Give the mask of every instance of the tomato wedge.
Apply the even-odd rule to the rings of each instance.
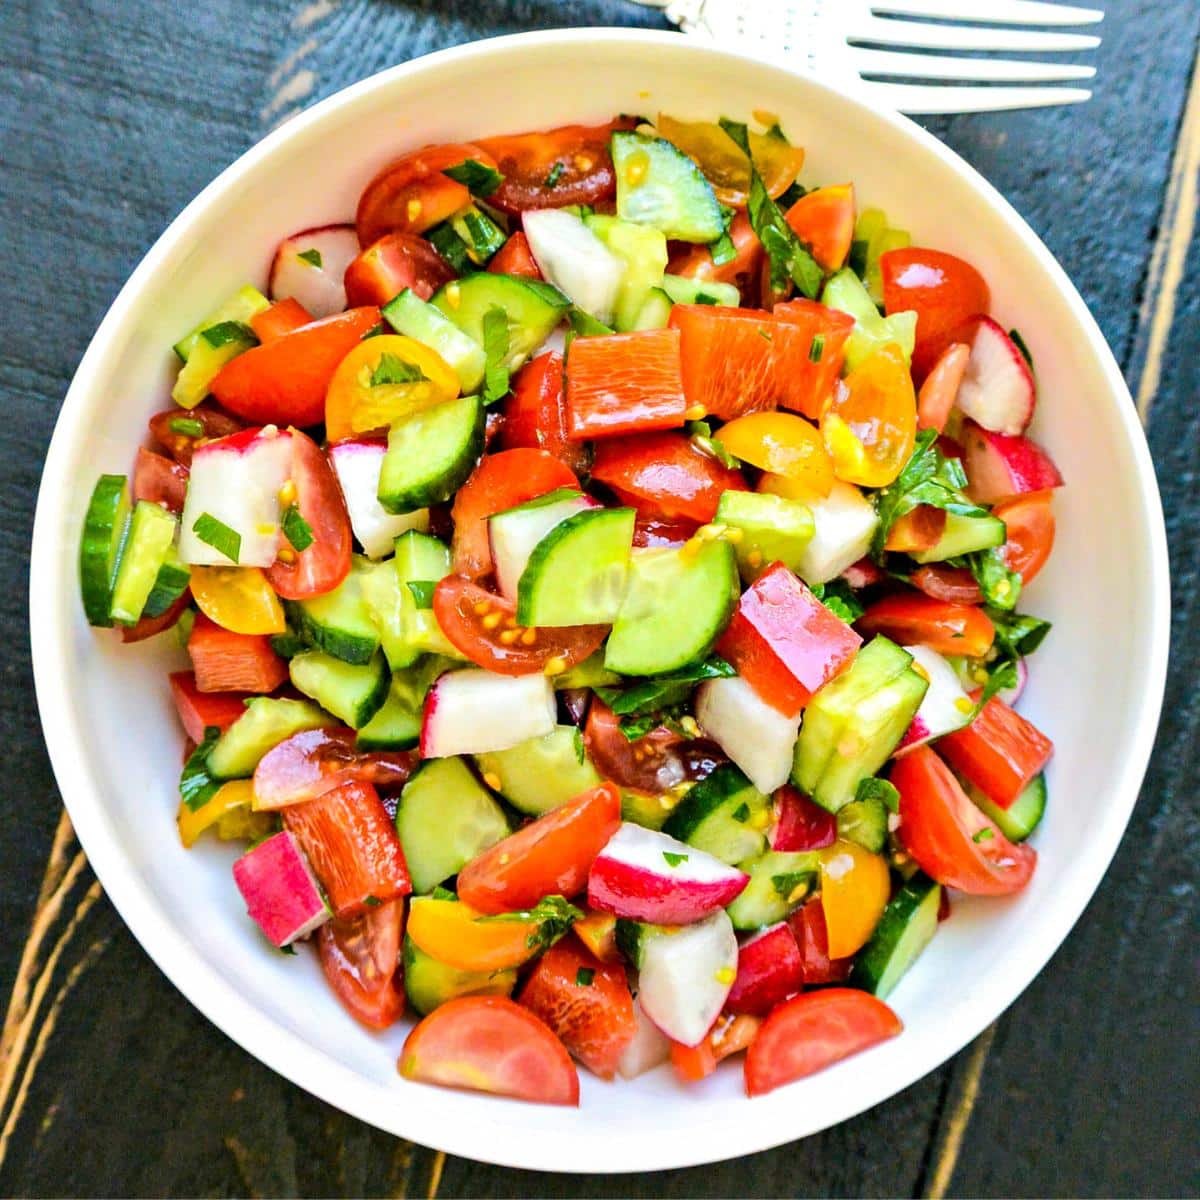
[[[351,570],[352,536],[349,517],[339,484],[325,455],[307,435],[293,429],[291,439],[293,456],[291,481],[295,488],[295,505],[310,528],[314,541],[300,553],[286,546],[281,549],[278,561],[267,570],[267,580],[278,595],[287,600],[304,600],[334,590]]]
[[[148,423],[151,437],[180,464],[189,467],[195,446],[205,440],[212,440],[240,432],[246,425],[207,400],[193,408],[184,412],[177,407],[155,414]]]
[[[672,1041],[670,1053],[672,1066],[678,1078],[685,1083],[697,1082],[713,1073],[723,1059],[748,1048],[761,1026],[760,1018],[746,1014],[735,1015],[727,1013],[721,1015],[707,1037],[693,1048]]]
[[[197,744],[203,740],[206,729],[216,727],[223,732],[246,711],[245,703],[248,693],[204,693],[197,688],[193,672],[180,670],[169,675],[169,682],[179,718],[188,737]]]
[[[904,1024],[885,1003],[866,992],[845,988],[831,988],[824,991],[802,994],[780,1005],[766,1018],[749,1048],[745,1062],[745,1083],[747,1096],[762,1095],[781,1086],[816,1073],[841,1060],[898,1035]]]
[[[900,823],[897,833],[904,848],[930,877],[945,885],[973,895],[1001,895],[1015,893],[1026,886],[1036,866],[1037,852],[1026,843],[1013,844],[970,799],[943,760],[928,746],[921,746],[895,761],[890,778],[900,793]]]
[[[244,634],[283,634],[287,627],[283,607],[261,569],[250,567],[197,566],[192,567],[189,587],[199,610],[225,629]]]
[[[773,793],[774,823],[771,839],[771,849],[784,852],[816,850],[832,845],[836,839],[837,822],[834,815],[821,807],[788,783]]]
[[[535,956],[544,944],[540,938],[542,927],[541,918],[524,912],[486,916],[458,900],[423,897],[415,898],[410,907],[408,934],[423,951],[447,965],[469,971],[495,971],[520,966]]]
[[[641,512],[672,519],[681,517],[700,523],[712,521],[722,493],[727,490],[746,490],[746,482],[740,471],[723,466],[718,460],[696,448],[684,434],[666,432],[601,441],[596,448],[591,477],[612,487],[624,502],[630,503]]]
[[[384,306],[406,289],[411,289],[421,300],[428,300],[438,288],[456,277],[453,269],[424,238],[408,232],[388,233],[367,247],[347,267],[344,278],[348,306]]]
[[[983,599],[982,593],[971,571],[966,568],[956,568],[937,565],[922,566],[913,573],[909,580],[917,589],[934,599],[960,605],[979,605]]]
[[[187,649],[192,662],[195,685],[200,692],[218,692],[239,691],[258,694],[271,692],[288,678],[287,664],[272,649],[269,636],[240,634],[224,629],[202,613],[198,613],[189,636]]]
[[[808,193],[793,204],[786,213],[787,223],[801,240],[806,244],[819,265],[825,270],[831,272],[841,268],[849,257],[855,225],[855,201],[853,184],[820,187]]]
[[[579,482],[573,471],[553,455],[542,449],[520,448],[484,456],[475,470],[455,496],[452,512],[455,527],[452,550],[455,571],[472,579],[480,579],[492,572],[492,560],[488,537],[487,517],[563,487],[578,488]]]
[[[404,900],[396,899],[369,909],[350,921],[330,920],[320,927],[317,938],[319,957],[326,979],[346,1010],[361,1023],[371,1029],[384,1029],[395,1023],[404,1010],[404,995],[400,980],[399,954],[403,922]]]
[[[922,384],[917,398],[918,428],[933,428],[940,434],[944,429],[953,407],[970,358],[970,346],[960,342],[952,342],[943,350]]]
[[[139,446],[137,451],[131,489],[134,502],[143,500],[160,505],[177,514],[181,512],[185,501],[189,475],[189,467]]]
[[[584,731],[585,742],[589,755],[601,775],[621,788],[653,796],[665,793],[683,781],[702,777],[724,759],[713,744],[702,739],[689,740],[662,726],[631,742],[620,729],[619,718],[597,697],[592,698]],[[670,805],[664,804],[664,813]]]
[[[520,276],[539,280],[543,278],[534,258],[526,236],[523,231],[518,230],[512,234],[488,264],[487,269],[491,273]]]
[[[738,287],[744,304],[758,303],[757,284],[764,257],[763,248],[751,225],[747,213],[743,210],[736,213],[729,226],[729,235],[735,251],[733,258],[719,265],[714,264],[710,248],[704,245],[680,244],[669,258],[668,273],[698,280],[728,283]]]
[[[612,1079],[622,1055],[638,1029],[632,999],[623,964],[602,962],[569,934],[548,950],[537,963],[517,1000],[542,1020],[574,1057],[600,1078]]]
[[[154,617],[142,617],[132,626],[121,626],[120,630],[122,643],[132,643],[148,639],[176,625],[185,610],[190,606],[190,592],[186,591],[163,613]]]
[[[481,912],[491,914],[533,908],[544,896],[559,895],[569,898],[583,890],[591,864],[620,825],[620,795],[615,786],[606,782],[548,813],[488,849],[469,862],[459,873],[457,891],[461,900]]]
[[[820,897],[824,918],[828,953],[831,958],[847,958],[855,954],[866,944],[882,917],[890,896],[890,872],[882,855],[871,853],[856,843],[840,839],[820,853],[821,886]]]
[[[872,604],[855,624],[866,635],[882,634],[901,644],[922,644],[944,655],[983,657],[991,647],[994,637],[994,627],[988,617],[977,607],[938,600],[925,594],[897,593]]]
[[[562,356],[556,352],[548,352],[538,356],[520,369],[511,379],[511,394],[505,403],[505,418],[500,438],[503,449],[531,448],[543,450],[557,458],[574,472],[582,471],[586,465],[586,451],[582,442],[570,440],[567,429]]]
[[[733,455],[773,476],[780,475],[796,482],[798,499],[808,492],[822,497],[830,494],[834,481],[833,465],[817,427],[793,413],[767,411],[746,414],[722,426],[719,436],[721,444]]]
[[[399,1073],[408,1080],[502,1095],[531,1102],[577,1106],[579,1099],[578,1073],[565,1048],[546,1025],[525,1008],[504,997],[472,996],[452,999],[419,1022],[406,1039],[398,1064]]]
[[[261,342],[268,342],[276,339],[314,321],[314,317],[292,296],[277,301],[268,308],[250,318],[250,326]]]
[[[829,954],[828,933],[821,898],[817,896],[805,903],[787,919],[801,953],[803,982],[808,985],[819,985],[844,982],[849,976],[853,962],[852,958],[831,959]]]
[[[513,603],[460,576],[450,575],[440,581],[434,591],[433,608],[436,621],[447,638],[462,654],[481,667],[499,674],[518,675],[546,671],[557,675],[591,656],[599,647],[608,632],[609,626],[546,627],[531,629],[517,625]]]
[[[1007,567],[1021,576],[1023,583],[1028,584],[1036,577],[1046,563],[1054,544],[1056,525],[1049,490],[1025,495],[996,506],[992,514],[1005,522],[1007,531],[1006,542],[999,552]]]

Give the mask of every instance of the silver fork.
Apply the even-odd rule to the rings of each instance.
[[[875,102],[908,113],[954,113],[1072,104],[1089,99],[1091,91],[1080,87],[999,86],[1020,83],[1048,84],[1092,78],[1095,67],[1074,64],[960,56],[953,51],[1061,52],[1089,50],[1099,45],[1099,37],[1069,32],[1011,28],[1016,25],[1065,26],[1092,24],[1103,19],[1103,11],[1031,0],[634,0],[645,6],[658,8],[685,32],[697,34],[723,45],[738,43],[823,79],[845,85],[848,81]]]

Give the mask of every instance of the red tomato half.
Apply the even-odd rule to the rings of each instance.
[[[451,643],[464,655],[479,666],[498,674],[519,675],[543,671],[554,660],[559,673],[584,660],[597,650],[609,630],[609,626],[546,627],[530,630],[515,623],[515,604],[458,575],[449,575],[438,583],[433,596],[433,609],[438,625]],[[488,622],[494,614],[499,614],[498,622]]]
[[[826,271],[836,271],[845,263],[850,253],[855,223],[855,202],[853,184],[845,184],[815,189],[799,199],[787,210],[786,219],[789,226],[808,247],[819,265]]]
[[[133,501],[146,501],[160,505],[174,513],[181,513],[186,496],[189,474],[189,469],[180,463],[139,446],[136,457],[131,490]]]
[[[786,784],[773,793],[773,804],[775,821],[770,840],[772,850],[786,852],[817,850],[832,845],[837,837],[837,823],[835,815],[822,808],[790,784]]]
[[[320,424],[324,420],[326,391],[339,363],[380,320],[378,307],[355,308],[320,320],[244,352],[225,365],[211,383],[212,394],[226,409],[252,424],[306,427]]]
[[[352,549],[352,533],[348,514],[339,484],[326,456],[306,434],[292,430],[292,480],[296,489],[296,504],[301,515],[311,528],[314,540],[305,550],[297,552],[286,546],[282,548],[279,559],[267,572],[267,580],[283,599],[304,600],[332,591],[344,580],[350,569]]]
[[[912,358],[913,377],[919,384],[951,342],[964,339],[953,336],[974,316],[987,313],[990,306],[990,294],[986,281],[972,265],[954,255],[922,247],[909,247],[884,252],[880,261],[885,310],[889,314],[910,310],[917,312],[916,344]]]
[[[241,431],[246,426],[242,421],[224,412],[207,400],[185,412],[177,407],[155,414],[149,421],[150,436],[180,464],[190,466],[193,451],[198,442],[221,438]]]
[[[317,938],[319,957],[327,980],[346,1010],[361,1023],[372,1029],[386,1029],[399,1018],[404,1008],[404,995],[400,980],[399,954],[405,901],[398,899],[369,909],[350,921],[330,920],[320,927]]]
[[[421,300],[428,300],[439,287],[455,278],[455,272],[426,239],[411,233],[392,233],[384,236],[364,250],[347,267],[344,278],[348,306],[384,306],[406,289],[411,289]]]
[[[623,501],[633,504],[640,512],[668,518],[682,518],[701,523],[712,521],[722,492],[729,490],[746,490],[746,482],[740,471],[723,466],[719,461],[697,449],[684,434],[666,432],[600,441],[596,448],[591,477],[616,489]]]
[[[534,258],[526,236],[523,231],[518,230],[512,234],[488,264],[487,270],[492,273],[519,276],[541,280],[543,277]]]
[[[969,568],[956,568],[939,565],[929,565],[918,568],[910,578],[912,585],[929,597],[959,605],[979,605],[983,599],[982,592]]]
[[[601,775],[621,788],[651,795],[663,793],[686,779],[699,777],[700,772],[694,769],[709,761],[703,757],[705,753],[703,741],[690,741],[662,726],[633,741],[628,740],[620,729],[619,718],[597,697],[592,697],[584,733],[588,753]],[[688,752],[696,752],[701,760],[694,763]]]
[[[905,849],[930,877],[945,885],[973,895],[1003,895],[1019,891],[1029,882],[1036,865],[1037,853],[1028,843],[1012,844],[999,829],[969,798],[948,767],[929,746],[922,746],[895,761],[889,778],[900,793],[898,837]]]
[[[844,982],[849,976],[853,963],[853,957],[830,959],[829,954],[828,931],[821,898],[817,896],[805,903],[787,919],[800,951],[802,963],[802,980],[807,985],[820,985]]]
[[[606,782],[537,819],[474,858],[458,873],[458,898],[480,912],[491,914],[531,909],[546,895],[576,896],[584,887],[593,861],[620,825],[620,794],[614,785]]]
[[[453,503],[452,516],[455,526],[452,550],[455,571],[472,579],[479,579],[491,573],[492,563],[486,518],[562,487],[579,488],[578,479],[571,469],[544,449],[522,448],[484,456],[468,480],[459,490]]]
[[[1027,584],[1033,580],[1045,564],[1053,548],[1056,526],[1051,504],[1051,492],[1045,491],[1025,495],[999,505],[993,510],[994,515],[1005,522],[1007,531],[1006,542],[999,552],[1007,567],[1021,576],[1023,583]]]
[[[924,645],[944,655],[983,657],[991,647],[995,631],[991,621],[979,608],[935,599],[928,595],[905,592],[889,596],[871,605],[856,623],[858,629],[866,635],[882,634],[903,645],[914,643]]]
[[[551,1029],[576,1059],[601,1078],[612,1079],[622,1055],[636,1033],[637,1022],[623,964],[601,961],[569,934],[549,949],[538,962],[518,997],[520,1004],[528,1008]]]
[[[505,403],[504,422],[500,436],[503,449],[531,448],[543,450],[557,458],[575,472],[583,470],[586,464],[586,451],[582,442],[568,438],[563,380],[563,358],[558,352],[547,352],[531,360],[511,378],[511,394]]]
[[[671,1064],[678,1078],[685,1083],[694,1083],[712,1074],[721,1060],[745,1049],[751,1044],[761,1025],[760,1018],[747,1014],[734,1015],[725,1012],[718,1019],[705,1039],[692,1048],[672,1040],[670,1051]]]
[[[745,1062],[745,1085],[748,1096],[762,1095],[781,1086],[816,1073],[841,1060],[898,1035],[904,1029],[901,1021],[885,1003],[866,992],[844,988],[833,988],[801,995],[781,1004],[766,1018],[749,1048]]]
[[[492,995],[454,998],[420,1021],[407,1037],[397,1066],[402,1077],[413,1081],[486,1092],[534,1102],[578,1106],[579,1094],[578,1074],[566,1049],[550,1029],[527,1009],[506,998]]]

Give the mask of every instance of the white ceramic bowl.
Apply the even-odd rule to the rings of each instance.
[[[1168,629],[1168,567],[1161,509],[1147,447],[1116,364],[1083,302],[1051,255],[1008,204],[964,162],[907,119],[872,110],[827,86],[668,33],[582,30],[501,38],[432,55],[358,83],[294,119],[244,155],[185,209],[137,268],[99,328],[67,396],[46,462],[33,541],[31,609],[38,700],[56,778],[91,864],[130,928],[167,975],[214,1023],[271,1067],[332,1104],[393,1133],[460,1155],[520,1167],[595,1173],[678,1167],[744,1154],[811,1134],[892,1096],[960,1049],[1016,998],[1062,941],[1099,883],[1129,817],[1151,748],[1164,684]],[[808,154],[803,179],[831,183],[853,178],[862,204],[878,204],[917,240],[969,257],[989,279],[999,320],[1020,327],[1035,356],[1042,396],[1033,433],[1050,447],[1068,483],[1056,500],[1059,541],[1048,568],[1028,591],[1027,608],[1054,621],[1055,629],[1036,659],[1023,710],[1056,740],[1047,817],[1035,840],[1041,861],[1030,888],[1010,901],[955,901],[954,914],[892,998],[907,1028],[897,1040],[753,1102],[743,1096],[740,1066],[728,1065],[702,1085],[684,1090],[665,1067],[632,1083],[606,1084],[584,1074],[579,1113],[406,1083],[394,1071],[406,1027],[372,1037],[342,1013],[309,953],[289,959],[269,949],[246,917],[228,871],[233,849],[214,844],[183,853],[174,826],[181,739],[164,672],[179,652],[153,643],[130,647],[84,624],[76,576],[77,539],[91,483],[99,471],[127,472],[149,416],[168,399],[172,341],[247,278],[262,285],[275,242],[296,229],[349,219],[360,190],[385,160],[419,145],[660,109],[685,118],[773,111]]]

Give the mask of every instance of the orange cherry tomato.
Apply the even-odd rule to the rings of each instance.
[[[799,487],[819,496],[828,496],[834,481],[834,469],[819,430],[802,417],[779,411],[748,413],[732,420],[721,428],[718,435],[720,442],[734,456],[775,476],[783,476],[795,481]]]
[[[736,1015],[726,1013],[721,1015],[707,1037],[693,1048],[672,1041],[670,1052],[672,1066],[678,1078],[685,1083],[697,1082],[713,1073],[721,1060],[748,1048],[757,1034],[762,1022],[759,1017],[744,1014]]]
[[[192,595],[201,611],[220,626],[233,632],[243,634],[280,634],[286,631],[286,621],[282,604],[260,568],[196,566],[192,568],[190,584]]]
[[[905,592],[889,596],[871,605],[855,624],[858,630],[868,636],[882,634],[901,644],[922,644],[944,655],[983,657],[991,648],[995,631],[991,620],[978,608],[971,605],[938,600],[928,595]]]
[[[488,264],[487,271],[491,273],[520,276],[539,280],[544,279],[534,258],[525,233],[519,230],[512,234]]]
[[[1007,530],[1006,542],[999,552],[1007,567],[1021,576],[1023,583],[1029,584],[1042,569],[1052,550],[1055,538],[1056,524],[1051,505],[1052,492],[1044,491],[1025,495],[998,505],[992,513],[1005,522]]]
[[[921,386],[917,399],[918,425],[920,429],[932,428],[941,433],[944,429],[953,407],[970,358],[970,346],[960,342],[955,342],[946,347]]]
[[[829,958],[842,958],[854,954],[866,944],[882,916],[890,897],[890,875],[885,859],[848,840],[839,840],[820,852],[821,891],[820,897],[826,924]]]
[[[849,256],[855,225],[855,201],[853,184],[844,184],[815,189],[796,201],[786,213],[787,224],[807,246],[818,263],[824,270],[832,272],[841,268]]]
[[[909,370],[900,347],[890,343],[874,353],[847,376],[842,387],[835,388],[821,418],[821,431],[838,479],[868,487],[883,487],[894,481],[913,452],[916,432],[916,399]]]
[[[197,809],[191,809],[182,801],[177,814],[177,824],[182,844],[186,848],[191,848],[205,830],[216,824],[219,837],[226,828],[225,822],[234,814],[250,817],[253,794],[253,786],[250,780],[235,780],[222,785],[210,799]],[[263,832],[271,831],[272,823],[271,817],[262,817]]]
[[[445,964],[464,970],[489,972],[519,966],[539,953],[539,922],[535,919],[524,919],[520,912],[489,917],[460,901],[419,897],[411,901],[407,933],[422,950]]]

